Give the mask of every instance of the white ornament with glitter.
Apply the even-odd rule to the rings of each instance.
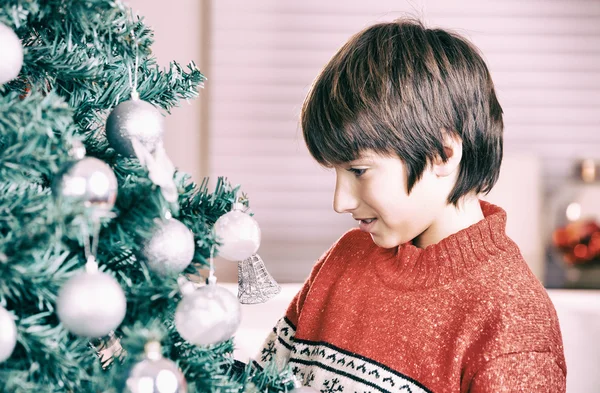
[[[17,77],[22,67],[24,57],[22,45],[20,40],[16,34],[11,28],[0,22],[0,51],[2,59],[0,61],[0,85],[9,82]]]

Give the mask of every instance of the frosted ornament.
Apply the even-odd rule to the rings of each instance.
[[[108,335],[122,323],[126,313],[126,298],[120,285],[111,275],[98,271],[95,263],[88,262],[86,269],[69,279],[60,290],[57,299],[57,314],[62,324],[72,333],[79,336],[91,338],[102,337]]]
[[[111,147],[118,153],[124,156],[129,157],[135,156],[136,153],[131,141],[134,137],[152,154],[157,147],[163,141],[164,127],[164,118],[157,108],[153,105],[145,101],[139,99],[135,96],[130,100],[122,102],[115,107],[110,114],[107,120],[106,127],[106,137]]]
[[[143,248],[142,253],[145,258],[149,268],[156,273],[163,276],[175,275],[183,271],[190,264],[193,259],[195,248],[195,242],[193,233],[181,222],[173,218],[169,218],[160,222],[151,237],[145,244]]]
[[[183,291],[183,297],[176,310],[175,317],[175,323],[178,333],[187,341],[196,345],[210,345],[225,341],[231,338],[240,325],[241,319],[241,307],[235,295],[225,288],[217,285],[213,282],[193,290],[190,285]]]
[[[0,62],[0,85],[9,82],[17,77],[23,65],[23,48],[20,39],[11,28],[0,22],[0,44],[2,59]]]
[[[240,203],[235,203],[232,211],[221,216],[214,224],[214,231],[221,245],[218,250],[218,255],[230,261],[241,261],[249,258],[256,253],[260,246],[261,236],[261,231],[259,226],[255,219],[242,211],[244,205]]]
[[[11,355],[16,345],[17,341],[17,328],[13,316],[4,308],[0,305],[0,363],[8,359]]]

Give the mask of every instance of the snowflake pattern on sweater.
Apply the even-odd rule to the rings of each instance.
[[[313,387],[321,393],[374,393],[378,392],[429,393],[430,391],[415,381],[376,362],[361,356],[324,343],[316,343],[305,340],[296,340],[294,334],[296,329],[288,319],[284,317],[277,324],[267,338],[263,347],[256,361],[262,368],[275,361],[279,370],[289,364],[294,375],[301,381],[303,386]]]
[[[289,305],[284,317],[270,334],[256,361],[261,366],[273,361],[280,369],[288,366],[303,383],[323,393],[340,392],[346,393],[389,392],[483,393],[513,391],[565,393],[566,389],[566,367],[558,318],[546,291],[528,267],[517,246],[506,234],[506,213],[500,208],[482,201],[481,206],[485,219],[422,250],[409,242],[391,250],[377,247],[369,235],[358,230],[348,231],[317,261],[309,277]]]

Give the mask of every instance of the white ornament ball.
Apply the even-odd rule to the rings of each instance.
[[[239,210],[234,210],[225,214],[218,219],[214,226],[214,230],[221,245],[218,250],[218,255],[230,261],[241,261],[250,257],[256,253],[260,247],[261,235],[261,231],[259,226],[255,219],[249,215]]]
[[[110,275],[99,271],[90,273],[84,271],[69,279],[59,292],[57,302],[57,312],[60,320],[67,329],[78,336],[94,338],[107,335],[121,324],[126,314],[126,299],[120,284]]]
[[[135,365],[130,372],[126,384],[128,393],[187,393],[187,383],[182,373],[173,361],[162,357],[158,359],[145,359]]]
[[[290,393],[315,393],[318,391],[308,386],[301,386],[291,390]]]
[[[111,147],[120,154],[128,157],[136,155],[130,139],[137,138],[142,145],[152,154],[158,145],[162,142],[164,131],[164,118],[157,108],[145,101],[137,99],[133,99],[121,103],[114,108],[107,119],[106,128],[106,136]]]
[[[163,276],[175,275],[183,271],[191,262],[193,258],[195,249],[195,242],[193,233],[182,223],[174,218],[171,218],[160,222],[157,228],[143,248],[142,253],[146,260],[146,262],[151,270]]]
[[[187,341],[196,345],[209,345],[218,343],[231,338],[240,325],[241,319],[241,308],[237,297],[228,290],[217,285],[205,285],[188,294],[185,294],[176,309],[175,320],[176,327],[181,336]]]
[[[118,187],[116,176],[108,164],[101,160],[93,157],[86,157],[82,159],[68,164],[55,179],[52,188],[54,194],[56,198],[60,198],[70,203],[83,203],[85,207],[91,209],[99,216],[105,216],[109,214],[116,202]]]
[[[2,59],[0,62],[0,85],[9,82],[18,76],[23,64],[23,48],[20,40],[13,30],[4,24],[0,22],[0,51]]]
[[[12,315],[4,308],[0,306],[0,362],[7,360],[11,355],[16,345],[17,341],[17,328],[14,320]]]

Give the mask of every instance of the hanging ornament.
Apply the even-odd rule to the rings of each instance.
[[[195,345],[212,345],[231,338],[241,323],[241,307],[236,297],[228,290],[216,284],[216,277],[210,275],[207,285],[194,289],[190,286],[181,286],[183,297],[176,310],[175,317],[175,325],[182,338]]]
[[[52,188],[55,197],[70,203],[83,203],[85,207],[91,209],[95,217],[108,217],[116,201],[118,185],[117,180],[111,168],[104,161],[91,157],[86,157],[67,165],[55,179]]]
[[[182,223],[174,218],[170,218],[160,221],[156,229],[149,240],[144,245],[142,252],[148,266],[154,272],[163,276],[170,276],[175,275],[183,271],[191,262],[193,258],[195,249],[195,242],[193,233]]]
[[[268,272],[263,261],[256,252],[260,246],[261,232],[256,220],[242,210],[246,207],[241,203],[235,202],[232,210],[219,218],[214,225],[214,231],[220,242],[219,255],[224,258],[231,261],[238,261],[238,299],[243,304],[256,304],[265,302],[280,292],[281,288]]]
[[[135,64],[127,69],[129,76],[129,85],[132,91],[130,100],[122,102],[115,107],[110,114],[107,120],[106,127],[106,133],[107,139],[112,148],[118,153],[124,156],[130,157],[137,154],[131,141],[136,138],[150,153],[154,152],[158,144],[162,143],[164,131],[164,118],[155,106],[145,101],[140,100],[140,96],[137,90],[138,80],[139,57],[138,52],[139,43],[136,38],[133,29],[130,33],[135,53]]]
[[[127,379],[125,393],[187,393],[187,383],[182,372],[178,368],[174,362],[162,356],[160,343],[156,341],[149,341],[145,347],[145,359],[136,364],[131,370]]]
[[[16,78],[21,70],[23,63],[23,48],[20,40],[13,30],[4,24],[0,22],[0,46],[2,55],[2,59],[0,62],[0,85],[4,84]]]
[[[231,211],[221,216],[214,224],[214,231],[221,244],[219,248],[219,256],[231,261],[241,261],[250,257],[255,254],[260,246],[261,236],[261,231],[259,226],[255,219],[249,215],[243,212],[244,205],[236,201]]]
[[[114,108],[107,119],[106,128],[106,136],[111,147],[118,153],[124,156],[130,157],[135,155],[135,151],[131,141],[135,137],[150,153],[154,152],[158,144],[162,142],[164,130],[164,118],[157,108],[151,104],[138,98],[137,93],[132,95],[132,99],[127,101],[122,102]]]
[[[268,272],[264,263],[258,254],[255,254],[250,257],[238,263],[238,298],[241,304],[256,304],[266,302],[280,292],[281,288],[274,279]]]
[[[140,160],[140,164],[144,166],[148,169],[150,179],[153,183],[161,188],[161,192],[166,201],[173,203],[177,202],[178,198],[178,194],[177,187],[174,180],[175,168],[167,154],[162,141],[158,143],[153,154],[136,138],[132,138],[131,141],[136,157]]]
[[[90,257],[84,271],[69,279],[59,291],[57,301],[57,311],[59,319],[66,328],[74,334],[80,336],[93,338],[106,336],[120,325],[125,316],[126,310],[126,300],[123,290],[115,278],[108,274],[99,271],[94,257]]]
[[[17,341],[17,328],[15,322],[11,313],[10,313],[4,308],[0,305],[0,363],[8,359],[11,355],[16,345]]]

